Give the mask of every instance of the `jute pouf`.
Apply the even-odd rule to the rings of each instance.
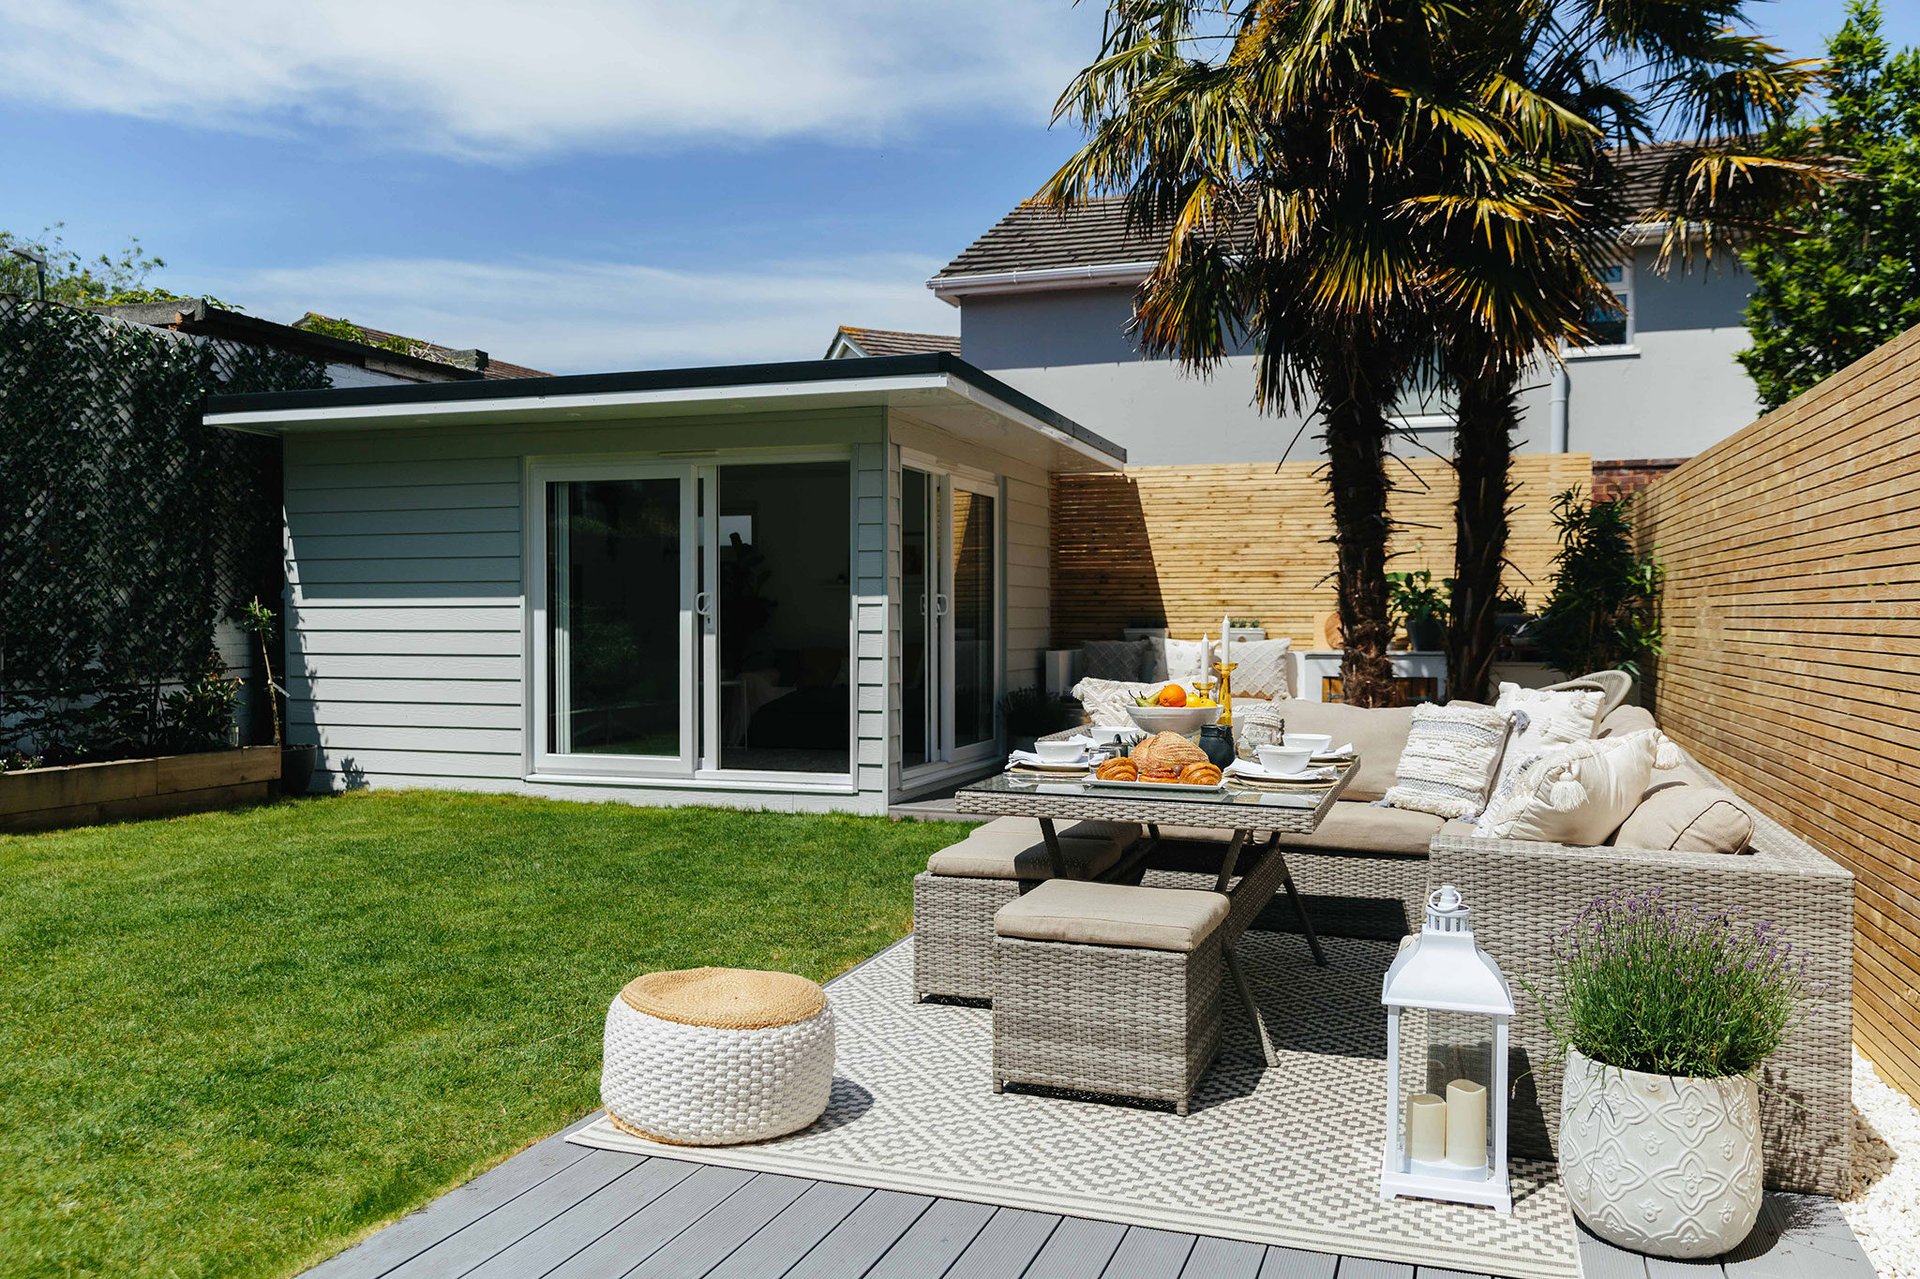
[[[631,981],[610,1004],[606,1023],[601,1094],[611,1121],[620,1129],[651,1139],[682,1145],[725,1145],[764,1140],[804,1128],[821,1116],[828,1102],[835,1060],[835,1037],[830,1007],[820,986],[793,974],[720,968],[651,973]]]

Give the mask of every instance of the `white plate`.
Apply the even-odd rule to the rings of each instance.
[[[1032,761],[1009,762],[1008,771],[1019,771],[1050,774],[1073,774],[1087,772],[1092,764],[1091,759],[1083,758],[1077,762],[1063,763],[1036,762]]]
[[[1249,781],[1307,785],[1325,785],[1337,780],[1338,774],[1327,775],[1321,768],[1313,767],[1290,773],[1273,772],[1247,761],[1235,760],[1226,771],[1226,776],[1242,778]]]

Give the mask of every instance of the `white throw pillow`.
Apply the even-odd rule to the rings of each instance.
[[[1555,747],[1523,764],[1488,806],[1474,832],[1482,837],[1553,843],[1582,847],[1601,846],[1635,810],[1647,788],[1661,742],[1657,730],[1648,730],[1617,738],[1593,739]]]
[[[1553,747],[1591,739],[1595,735],[1606,694],[1597,689],[1553,691],[1523,688],[1511,682],[1502,682],[1494,709],[1519,713],[1495,789],[1496,794],[1522,764]]]
[[[1232,674],[1234,693],[1282,701],[1290,697],[1289,670],[1290,638],[1271,639],[1235,642],[1232,647],[1232,657],[1236,667]]]
[[[1071,691],[1073,697],[1080,701],[1093,725],[1131,728],[1136,726],[1128,709],[1136,704],[1137,697],[1157,688],[1157,684],[1087,678],[1075,685]]]
[[[1197,681],[1210,677],[1209,667],[1212,658],[1208,641],[1199,639],[1183,640],[1161,637],[1150,639],[1151,652],[1146,679],[1190,685]]]
[[[1484,808],[1506,747],[1512,720],[1510,713],[1482,707],[1423,704],[1413,710],[1407,743],[1399,758],[1394,784],[1385,792],[1385,803],[1396,808],[1425,812],[1450,819],[1476,816]]]

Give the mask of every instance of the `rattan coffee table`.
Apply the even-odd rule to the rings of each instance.
[[[1350,783],[1359,765],[1355,760],[1328,787],[1280,792],[1231,786],[1216,796],[1159,796],[1089,787],[1082,779],[1057,779],[1001,774],[959,789],[954,800],[962,813],[1037,818],[1045,843],[1053,876],[1063,879],[1075,877],[1058,843],[1055,822],[1095,821],[1136,825],[1144,833],[1128,856],[1142,862],[1159,841],[1161,826],[1212,829],[1229,833],[1213,888],[1231,899],[1224,952],[1228,971],[1257,1030],[1268,1064],[1277,1062],[1266,1028],[1235,952],[1238,939],[1279,889],[1284,888],[1318,966],[1328,963],[1278,840],[1282,834],[1303,835],[1314,831]],[[1252,842],[1260,852],[1235,882],[1244,850]],[[1266,832],[1264,840],[1255,841],[1255,832]]]

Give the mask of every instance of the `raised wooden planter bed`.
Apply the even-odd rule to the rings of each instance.
[[[35,769],[0,774],[0,831],[38,830],[222,808],[263,801],[270,796],[282,770],[280,747],[262,746],[221,751]]]

